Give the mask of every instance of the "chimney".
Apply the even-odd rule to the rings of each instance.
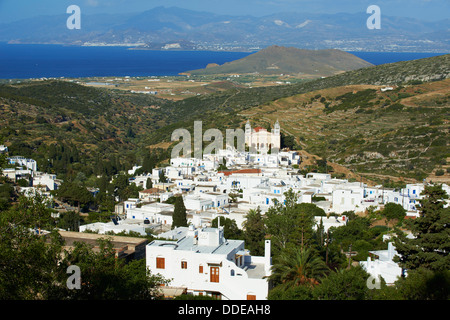
[[[388,246],[388,260],[391,261],[392,261],[392,260],[394,256],[394,247],[391,241],[390,243],[389,241]]]
[[[269,240],[265,240],[265,252],[264,259],[265,271],[266,275],[269,275],[270,273],[270,269],[272,264],[271,261],[271,241]]]

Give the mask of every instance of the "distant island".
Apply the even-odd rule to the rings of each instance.
[[[222,65],[218,65],[214,61],[210,61],[207,68],[187,71],[183,74],[194,75],[238,74],[248,74],[255,73],[263,75],[274,75],[287,74],[295,76],[300,76],[304,78],[313,78],[329,76],[344,72],[372,66],[372,64],[349,53],[339,50],[334,49],[312,50],[299,49],[292,47],[286,47],[273,45],[241,59],[226,63]]]

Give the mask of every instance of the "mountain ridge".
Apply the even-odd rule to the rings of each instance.
[[[87,42],[96,43],[140,45],[144,48],[148,45],[173,41],[190,41],[196,43],[196,50],[212,49],[231,50],[235,49],[248,50],[253,47],[266,47],[274,43],[284,46],[293,46],[308,49],[317,49],[336,48],[345,51],[423,51],[446,52],[450,51],[447,34],[450,27],[450,19],[434,22],[430,22],[407,18],[384,16],[381,30],[367,30],[366,21],[369,16],[365,13],[314,14],[306,13],[275,13],[261,17],[245,16],[221,15],[172,7],[158,7],[140,13],[83,15],[81,30],[67,30],[66,25],[67,15],[47,16],[0,24],[0,41],[20,43],[55,43],[77,45],[82,45]]]

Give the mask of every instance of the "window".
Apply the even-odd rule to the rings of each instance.
[[[156,268],[159,269],[165,269],[165,259],[166,258],[158,257],[156,259]]]
[[[187,261],[181,261],[181,268],[183,269],[187,269]]]

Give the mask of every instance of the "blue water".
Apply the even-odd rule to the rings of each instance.
[[[190,51],[162,51],[140,50],[129,50],[123,47],[83,47],[52,45],[10,45],[0,43],[0,79],[15,79],[50,77],[74,77],[129,76],[173,76],[185,71],[203,68],[209,63],[216,63],[221,64],[242,58],[250,53],[234,52]]]
[[[21,79],[47,77],[80,77],[123,76],[173,76],[185,71],[203,68],[209,63],[216,63],[221,64],[242,58],[250,54],[249,52],[224,52],[202,51],[166,51],[132,50],[122,47],[84,47],[53,45],[15,45],[0,43],[0,79]],[[404,53],[350,52],[374,65],[423,58],[442,54],[436,53]]]

